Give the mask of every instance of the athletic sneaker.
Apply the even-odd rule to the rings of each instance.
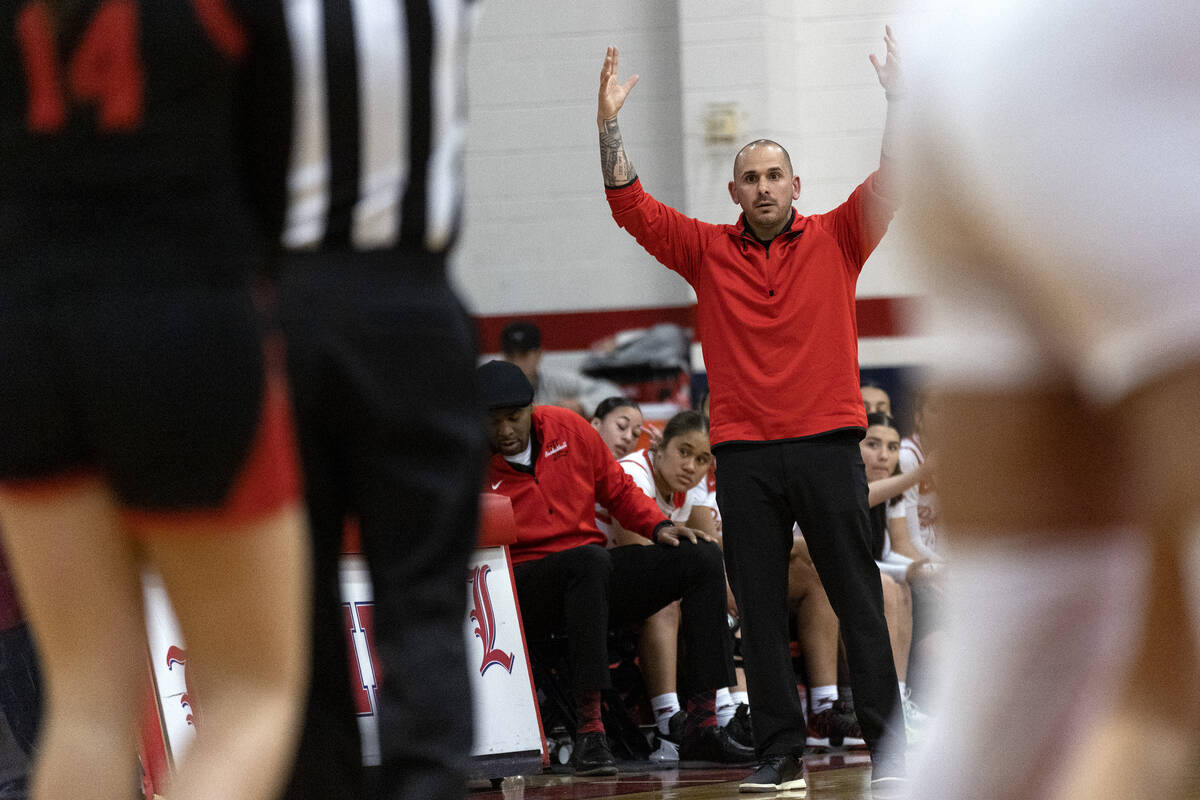
[[[922,711],[911,698],[911,690],[907,688],[901,699],[902,709],[908,745],[920,744],[922,732],[929,720],[929,715]]]
[[[843,746],[848,749],[866,750],[867,747],[852,701],[847,699],[840,699],[835,701],[833,706],[835,713],[845,721],[845,727],[843,731]]]
[[[872,753],[872,769],[870,786],[873,800],[897,800],[907,797],[909,783],[906,777],[905,763],[903,753],[892,754]]]
[[[886,778],[872,779],[870,783],[871,796],[872,800],[906,800],[909,796],[909,781],[903,777],[888,777]]]
[[[652,763],[665,764],[671,764],[679,762],[679,748],[683,735],[686,713],[682,709],[671,716],[668,721],[669,734],[662,734],[656,725],[654,731],[653,745],[654,749],[648,758]]]
[[[807,725],[806,744],[810,747],[827,749],[849,747],[866,747],[858,721],[851,708],[842,700],[837,700],[832,706],[814,714],[810,714]]]
[[[601,775],[617,775],[617,769],[614,758],[608,745],[605,732],[590,732],[577,735],[574,745],[571,761],[575,769],[575,774],[580,776]]]
[[[798,755],[786,755],[766,759],[760,762],[758,768],[739,785],[739,791],[745,793],[759,793],[802,790],[807,788],[803,765]]]
[[[754,748],[754,739],[751,724],[749,706],[744,703],[739,703],[736,708],[734,716],[724,727],[731,739],[746,747]]]

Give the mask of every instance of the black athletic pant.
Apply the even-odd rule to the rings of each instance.
[[[761,757],[801,753],[806,741],[806,726],[789,655],[787,585],[793,523],[799,524],[831,605],[839,619],[853,686],[855,709],[870,752],[903,757],[904,729],[890,722],[899,709],[898,684],[883,607],[880,574],[869,549],[870,534],[865,473],[856,431],[842,431],[811,438],[776,442],[723,444],[716,446],[718,504],[722,513],[725,560],[742,621],[742,644],[757,752]]]
[[[712,689],[734,684],[731,637],[727,635],[724,571],[719,548],[714,543],[682,541],[678,548],[660,544],[651,546],[629,545],[608,550],[600,545],[583,545],[515,566],[514,577],[526,637],[539,638],[555,632],[566,634],[575,692],[611,687],[606,635],[609,629],[639,623],[673,601],[680,599],[683,648],[682,680],[691,692]]]
[[[389,800],[460,800],[464,796],[472,734],[471,707],[465,648],[468,559],[474,546],[483,466],[483,423],[476,400],[474,328],[446,282],[440,257],[360,254],[292,256],[284,268],[278,309],[287,341],[314,548],[313,676],[301,744],[286,798],[321,800],[365,797],[359,733],[348,668],[347,635],[339,591],[338,566],[345,515],[356,514],[373,585],[375,654],[382,671],[377,700],[381,753],[380,796]]]
[[[40,726],[42,706],[42,693],[40,672],[34,645],[27,625],[23,623],[0,633],[0,713],[4,714],[15,739],[26,755],[31,757]]]

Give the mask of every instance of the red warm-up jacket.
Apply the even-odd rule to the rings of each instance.
[[[489,464],[486,490],[509,497],[512,501],[518,540],[509,550],[514,563],[536,560],[552,553],[587,544],[606,545],[606,537],[595,526],[595,506],[597,502],[608,509],[626,529],[652,538],[656,527],[666,520],[655,501],[646,495],[620,467],[596,430],[578,414],[559,407],[542,406],[533,408],[531,434],[534,449],[533,474],[515,468],[500,454],[493,454]]]
[[[809,436],[844,428],[865,428],[866,422],[859,386],[855,287],[862,266],[883,235],[894,212],[895,203],[876,193],[873,174],[841,205],[827,213],[805,217],[794,212],[788,226],[766,246],[753,237],[742,217],[736,225],[716,225],[690,218],[649,196],[638,182],[606,192],[614,219],[659,261],[685,278],[697,293],[697,325],[711,388],[711,443],[778,440]]]

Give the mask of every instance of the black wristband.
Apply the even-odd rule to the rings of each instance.
[[[659,531],[663,528],[673,526],[674,522],[669,519],[665,519],[654,527],[650,537],[651,541],[657,543]]]

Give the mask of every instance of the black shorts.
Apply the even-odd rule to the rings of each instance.
[[[10,276],[0,276],[0,478],[9,490],[51,488],[64,478],[93,473],[104,479],[127,511],[147,514],[188,512],[200,523],[209,515],[216,521],[259,516],[297,498],[298,478],[289,406],[283,380],[268,380],[261,324],[246,286],[124,287],[66,291],[11,285]]]

